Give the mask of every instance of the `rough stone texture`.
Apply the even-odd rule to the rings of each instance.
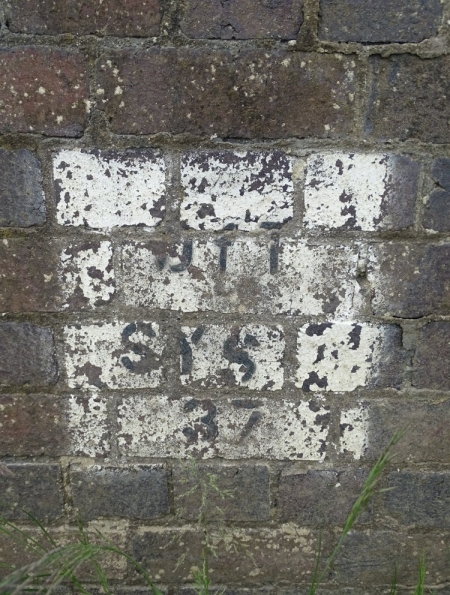
[[[285,345],[283,327],[267,327],[260,325],[249,325],[240,327],[211,326],[182,327],[181,348],[181,384],[206,388],[227,386],[231,387],[235,386],[264,391],[274,391],[283,388],[284,373],[282,363]]]
[[[419,166],[417,162],[406,156],[400,155],[358,154],[348,154],[335,152],[324,154],[314,154],[308,159],[305,183],[305,211],[304,224],[307,229],[333,229],[373,231],[381,229],[403,229],[413,225],[415,216],[415,203],[418,187]]]
[[[390,474],[387,479],[388,487],[394,488],[384,494],[384,506],[388,515],[392,517],[401,524],[425,527],[434,527],[441,528],[450,526],[450,477],[448,473],[405,471]]]
[[[250,231],[259,227],[267,229],[280,228],[293,217],[293,206],[292,163],[282,152],[266,153],[209,152],[184,155],[181,170],[181,179],[184,190],[184,197],[181,207],[181,223],[184,227],[204,230],[239,229]]]
[[[176,513],[182,518],[190,520],[198,519],[201,514],[206,520],[247,521],[264,521],[269,519],[270,514],[269,471],[268,467],[261,465],[245,465],[235,466],[191,465],[176,466],[173,472],[174,498]]]
[[[432,191],[425,206],[424,221],[424,227],[437,232],[443,232],[450,231],[450,159],[444,158],[440,158],[435,160],[433,164],[432,175],[434,180],[438,186],[437,190]]]
[[[295,521],[302,526],[316,526],[343,525],[364,484],[368,472],[363,469],[337,471],[331,470],[321,471],[313,470],[301,473],[289,470],[282,475],[280,483],[279,502],[281,522]],[[365,513],[360,520],[367,522],[369,516]]]
[[[339,444],[339,453],[346,455],[351,455],[356,460],[361,459],[367,450],[368,445],[369,427],[369,421],[368,410],[365,404],[360,402],[354,407],[341,410],[339,432],[340,433]]]
[[[65,339],[66,369],[69,386],[76,388],[85,387],[134,388],[157,387],[163,379],[163,361],[164,341],[157,324],[149,322],[115,322],[111,323],[66,326],[65,331]]]
[[[5,322],[0,324],[0,386],[14,385],[19,386],[28,385],[32,386],[47,385],[55,383],[57,376],[57,365],[55,357],[53,335],[49,328],[41,327],[28,323]]]
[[[224,2],[217,0],[205,0],[200,3],[193,0],[187,0],[181,22],[181,30],[187,37],[196,38],[223,39],[241,39],[264,38],[287,40],[296,38],[303,20],[303,0],[283,0],[274,2],[265,0],[231,0]]]
[[[367,271],[367,278],[372,287],[372,310],[377,315],[387,314],[403,318],[418,318],[432,314],[445,315],[450,314],[450,270],[448,266],[450,255],[450,244],[435,245],[431,244],[411,244],[403,243],[389,243],[374,245],[370,247]]]
[[[383,43],[396,42],[419,42],[436,34],[441,23],[442,17],[442,3],[438,0],[428,0],[424,2],[420,0],[320,0],[320,14],[319,37],[326,40],[341,42]]]
[[[6,10],[9,23],[9,30],[15,33],[48,34],[57,34],[70,33],[76,35],[87,35],[91,34],[142,37],[154,35],[158,35],[162,9],[159,0],[111,0],[107,2],[91,3],[80,0],[45,0],[37,2],[33,0],[15,0],[7,3]]]
[[[97,81],[99,100],[111,121],[112,131],[121,134],[150,134],[158,132],[187,133],[242,138],[260,137],[267,138],[298,136],[337,136],[351,130],[353,121],[354,77],[355,62],[350,59],[329,55],[244,50],[235,61],[230,51],[184,48],[183,51],[175,49],[157,49],[110,54],[100,59]]]
[[[89,97],[87,65],[82,55],[78,53],[42,47],[22,47],[0,49],[0,78],[3,82],[0,86],[0,133],[17,132],[39,133],[47,135],[76,137],[81,135],[86,124],[89,111]]]
[[[44,224],[46,220],[45,198],[42,187],[42,177],[40,160],[35,154],[27,150],[12,151],[0,150],[0,169],[2,173],[0,181],[0,226],[8,226],[27,227]]]
[[[413,376],[413,386],[420,388],[426,388],[438,390],[450,390],[450,377],[449,373],[450,353],[450,322],[431,322],[423,327],[419,340],[415,356],[415,370]]]
[[[0,503],[0,513],[8,519],[29,520],[26,511],[42,521],[56,520],[63,515],[63,500],[60,482],[60,471],[58,465],[36,464],[12,464],[7,467],[13,473],[9,475],[0,476],[0,481],[2,497]]]
[[[169,512],[167,477],[165,468],[158,466],[141,466],[122,467],[100,466],[73,468],[70,473],[74,506],[76,506],[83,520],[90,520],[101,517],[122,517],[136,519],[151,519],[163,516]]]
[[[361,306],[361,295],[358,280],[359,247],[355,245],[315,245],[299,240],[279,239],[267,240],[249,239],[245,240],[222,237],[202,241],[187,239],[177,244],[158,241],[124,243],[122,251],[122,286],[126,303],[133,306],[178,310],[185,312],[208,311],[223,312],[324,315],[340,317],[351,317],[357,315]]]
[[[31,236],[23,238],[4,238],[0,243],[0,311],[14,313],[36,311],[53,311],[58,308],[59,286],[57,271],[57,257],[55,245],[49,242],[47,238]]]
[[[101,457],[109,454],[111,448],[110,437],[111,430],[108,421],[107,398],[98,396],[95,392],[90,395],[70,395],[67,400],[67,422],[71,454],[93,457]]]
[[[54,156],[54,178],[57,197],[57,220],[60,225],[85,226],[99,229],[135,225],[154,227],[163,219],[165,208],[165,167],[163,159],[153,152],[147,150],[122,152],[112,151],[82,151],[64,150]]]
[[[131,456],[143,456],[187,458],[193,456],[201,458],[223,457],[229,459],[252,458],[290,460],[323,460],[326,454],[330,409],[320,397],[309,401],[289,401],[285,399],[280,402],[270,399],[229,398],[218,400],[183,397],[178,400],[171,400],[166,397],[143,398],[139,397],[126,397],[118,407],[118,443],[121,454]]]
[[[376,386],[380,387],[391,386],[398,389],[402,382],[405,355],[401,346],[401,327],[384,325],[376,326],[366,323],[334,322],[336,323],[307,324],[299,329],[297,354],[298,366],[295,385],[305,391],[351,391],[361,386]]]
[[[371,59],[373,78],[373,84],[366,124],[366,132],[378,140],[397,139],[401,140],[414,139],[426,142],[447,143],[450,132],[450,107],[447,98],[450,92],[450,56],[443,56],[431,60],[409,55],[398,55],[385,59],[375,57]]]

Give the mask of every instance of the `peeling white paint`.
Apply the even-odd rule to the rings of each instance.
[[[68,386],[79,388],[84,387],[135,388],[156,387],[161,383],[163,376],[163,353],[165,341],[161,338],[158,324],[147,322],[115,322],[84,325],[73,325],[65,327],[65,360]]]
[[[298,334],[297,356],[298,364],[296,380],[296,385],[304,390],[319,391],[317,390],[344,392],[351,391],[357,388],[366,386],[376,372],[384,330],[383,326],[376,326],[365,323],[335,322],[337,323],[307,324],[301,327]]]
[[[71,450],[74,455],[83,455],[91,457],[101,456],[110,452],[110,444],[107,415],[107,403],[106,399],[94,394],[87,396],[80,396],[70,395],[68,398],[68,420],[69,436],[71,443]]]
[[[59,273],[64,301],[62,308],[66,309],[75,305],[92,307],[106,303],[110,301],[115,292],[115,278],[113,264],[113,254],[111,242],[104,241],[96,243],[87,243],[80,245],[70,245],[62,251],[60,258],[60,269]]]
[[[194,229],[215,230],[239,228],[248,231],[264,227],[280,226],[293,217],[293,206],[292,160],[280,152],[266,153],[250,152],[214,152],[186,154],[183,158],[181,168],[181,180],[184,191],[184,198],[181,205],[180,216],[185,225]]]
[[[247,325],[241,328],[216,325],[194,327],[181,327],[183,332],[181,363],[181,383],[185,385],[195,385],[201,387],[241,386],[252,390],[279,390],[283,387],[284,371],[282,362],[285,345],[283,329],[278,326]]]
[[[222,457],[229,459],[256,458],[287,460],[307,460],[322,461],[326,454],[329,419],[329,407],[318,397],[311,401],[291,401],[285,400],[228,398],[217,400],[184,397],[178,400],[172,400],[165,396],[147,397],[132,396],[124,399],[119,407],[119,426],[118,441],[121,454],[125,456],[137,456],[185,458],[198,455],[203,458]]]
[[[154,228],[164,217],[165,205],[165,164],[163,159],[150,151],[105,152],[78,150],[63,150],[53,156],[53,167],[55,184],[57,192],[57,220],[59,224],[73,226],[86,226],[96,229],[107,229],[119,226],[141,225]]]
[[[350,154],[334,152],[333,153],[315,154],[308,158],[305,182],[305,211],[304,224],[306,228],[311,229],[318,227],[328,229],[357,229],[368,231],[380,229],[383,216],[383,201],[389,190],[389,182],[395,166],[391,156],[382,154]]]
[[[355,460],[359,460],[364,454],[368,446],[369,414],[367,408],[360,404],[358,407],[342,411],[340,421],[341,434],[340,439],[340,452],[343,454],[348,453],[352,454]]]

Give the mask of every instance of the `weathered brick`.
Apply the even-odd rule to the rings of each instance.
[[[128,323],[115,321],[111,323],[102,323],[87,325],[74,325],[65,327],[65,343],[66,369],[69,386],[77,388],[84,387],[135,388],[156,387],[163,381],[163,354],[165,342],[157,324],[148,322],[134,322]]]
[[[427,142],[447,143],[450,132],[450,107],[447,97],[450,93],[450,56],[444,56],[432,59],[423,59],[410,55],[404,54],[391,57],[387,59],[375,57],[371,59],[373,78],[373,84],[366,124],[366,132],[379,140],[396,139],[404,140],[415,139]]]
[[[432,314],[438,314],[445,315],[450,313],[450,299],[448,291],[450,280],[450,271],[448,265],[450,254],[450,244],[433,245],[429,244],[386,243],[371,246],[369,254],[367,278],[373,288],[372,307],[375,314],[381,315],[387,314],[405,318],[417,318]]]
[[[30,520],[26,513],[30,513],[39,520],[46,521],[60,518],[63,514],[63,500],[60,482],[60,471],[58,465],[36,464],[12,464],[7,467],[13,474],[0,476],[1,495],[0,506],[0,514],[9,519]]]
[[[343,408],[340,415],[339,434],[339,453],[346,455],[350,455],[356,460],[361,459],[367,451],[369,436],[369,411],[367,405],[363,402],[358,402],[353,407]]]
[[[444,158],[434,160],[432,174],[433,178],[439,187],[430,193],[428,200],[425,206],[424,219],[424,227],[438,232],[450,231],[450,159]]]
[[[418,388],[426,388],[438,390],[450,390],[450,377],[449,373],[450,359],[450,322],[430,322],[422,329],[419,340],[415,356],[413,379],[413,385]]]
[[[0,79],[4,82],[0,87],[0,132],[15,132],[39,133],[54,136],[80,136],[86,124],[89,110],[89,95],[87,65],[81,54],[63,50],[40,47],[19,47],[0,50]]]
[[[317,245],[300,240],[277,238],[270,240],[223,238],[200,240],[188,238],[179,243],[156,241],[124,243],[122,251],[122,288],[125,301],[128,305],[194,312],[198,311],[237,312],[285,314],[330,315],[347,317],[357,314],[361,304],[360,288],[357,282],[359,249],[358,245]]]
[[[0,386],[13,385],[42,385],[53,384],[57,377],[57,365],[55,357],[53,335],[51,329],[27,323],[21,323],[8,322],[0,324]]]
[[[278,326],[270,327],[258,325],[248,325],[240,328],[215,325],[192,327],[182,327],[181,348],[181,384],[206,388],[226,386],[245,388],[264,391],[281,389],[284,381],[283,358],[285,345],[283,328]]]
[[[173,470],[174,495],[176,512],[181,518],[190,519],[198,519],[200,514],[206,521],[213,520],[242,521],[259,521],[268,520],[270,514],[269,471],[267,467],[262,465],[218,466],[203,465],[192,465],[176,466]]]
[[[319,37],[326,40],[341,42],[383,43],[390,42],[419,42],[436,34],[442,19],[442,5],[440,0],[430,0],[425,3],[420,0],[320,0],[320,16]]]
[[[217,553],[217,557],[210,556],[210,575],[213,583],[243,586],[279,581],[290,582],[308,579],[313,569],[317,544],[317,532],[311,532],[307,529],[286,525],[279,528],[261,529],[236,528],[232,531],[210,535],[211,542]],[[194,570],[201,566],[202,538],[202,530],[192,530],[168,529],[163,530],[142,528],[138,529],[132,541],[133,554],[144,566],[155,579],[163,581],[168,577],[176,583],[192,579]]]
[[[423,550],[427,552],[426,579],[427,584],[444,584],[450,579],[450,568],[448,562],[448,550],[445,544],[448,544],[449,534],[441,533],[406,535],[399,532],[369,530],[365,531],[353,530],[346,538],[342,550],[335,563],[335,580],[341,585],[347,584],[355,587],[384,585],[389,589],[397,565],[397,580],[400,585],[417,585],[420,562]]]
[[[68,438],[67,444],[71,454],[76,455],[82,455],[92,457],[99,457],[107,455],[111,450],[110,435],[111,429],[109,424],[107,406],[108,400],[93,393],[92,395],[69,395],[67,402],[67,414]]]
[[[163,48],[137,52],[125,51],[104,56],[100,61],[97,84],[101,104],[111,122],[112,131],[121,134],[186,133],[250,138],[254,137],[271,138],[298,136],[338,136],[351,130],[354,112],[354,75],[355,63],[350,59],[327,54],[291,53],[283,51],[243,50],[236,59],[230,51],[186,48],[180,49]]]
[[[216,400],[184,397],[178,400],[161,397],[146,398],[129,396],[120,403],[118,410],[118,440],[120,453],[126,456],[138,456],[184,458],[195,456],[201,458],[221,457],[229,459],[254,458],[288,460],[323,460],[326,454],[330,409],[321,398],[308,401],[278,401],[271,399],[251,399],[229,398]]]
[[[229,39],[241,39],[264,38],[287,40],[296,38],[303,22],[303,0],[283,0],[275,2],[268,2],[264,0],[231,0],[227,2],[220,2],[220,0],[208,0],[198,3],[193,0],[187,0],[181,22],[181,30],[187,37],[196,38]]]
[[[28,227],[45,223],[46,219],[45,199],[42,186],[41,162],[35,154],[27,150],[12,151],[0,150],[0,168],[2,175],[0,182],[0,226],[9,226]]]
[[[59,292],[57,270],[57,255],[54,244],[45,237],[30,237],[26,238],[5,238],[0,244],[0,312],[52,311],[57,309]]]
[[[335,152],[313,155],[308,158],[305,185],[305,211],[304,224],[307,229],[317,228],[373,231],[383,229],[403,229],[413,225],[415,216],[415,200],[417,195],[419,168],[418,163],[407,156],[400,155],[366,154],[351,154]]]
[[[450,527],[450,474],[443,472],[418,472],[405,470],[389,474],[387,484],[391,490],[385,493],[383,499],[386,513],[401,524],[427,527]]]
[[[368,473],[365,469],[339,471],[329,470],[320,471],[316,470],[300,473],[295,472],[283,474],[280,482],[279,503],[281,518],[284,522],[294,520],[302,526],[314,525],[319,526],[340,525],[345,523],[347,517],[363,486]],[[367,513],[361,519],[367,521]]]
[[[20,568],[27,564],[34,562],[39,557],[36,553],[34,547],[27,547],[17,530],[12,537],[0,531],[0,558],[2,562],[0,565],[0,579],[2,579],[15,570]],[[40,538],[35,533],[30,531],[31,536],[34,538]]]
[[[306,391],[352,391],[359,387],[388,387],[399,388],[402,384],[404,368],[406,361],[406,354],[402,347],[402,329],[396,325],[375,325],[367,323],[347,322],[328,322],[320,324],[307,324],[299,329],[297,356],[298,363],[296,385]]]
[[[71,482],[73,501],[83,520],[90,520],[100,517],[122,517],[136,519],[150,519],[160,517],[169,512],[167,477],[165,468],[161,466],[140,466],[117,467],[107,466],[76,467],[71,469]]]
[[[96,228],[108,228],[135,225],[154,227],[163,219],[165,208],[165,165],[163,159],[154,152],[147,150],[139,150],[122,152],[114,151],[82,150],[64,150],[54,155],[53,164],[57,206],[57,220],[60,225],[85,226]]]
[[[181,224],[185,227],[204,230],[239,229],[250,231],[260,227],[268,229],[280,228],[293,217],[293,206],[292,161],[282,152],[266,153],[250,152],[215,152],[186,154],[182,159],[181,174],[184,196],[180,209]]]
[[[142,1],[134,0],[110,0],[106,2],[90,4],[80,0],[44,0],[37,3],[33,0],[15,0],[7,4],[6,9],[10,31],[17,33],[46,34],[57,34],[70,33],[76,35],[85,35],[89,34],[123,36],[142,37],[158,35],[162,11],[160,0],[146,0]]]

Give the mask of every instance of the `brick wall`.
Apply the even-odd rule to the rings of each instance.
[[[378,496],[350,535],[325,588],[329,594],[380,593],[391,580],[396,559],[400,584],[413,586],[422,549],[428,550],[428,583],[440,587],[450,583],[450,32],[450,3],[433,0],[107,0],[99,3],[63,0],[4,0],[1,7],[0,112],[0,458],[15,474],[0,478],[0,512],[27,526],[26,510],[50,524],[65,539],[73,533],[77,514],[143,561],[156,581],[174,593],[191,594],[192,570],[200,561],[203,534],[197,525],[201,496],[194,486],[215,473],[220,490],[231,490],[234,498],[207,497],[207,514],[220,556],[211,562],[213,582],[235,592],[303,594],[313,568],[320,526],[328,552],[373,462],[398,428],[411,425],[383,485],[396,488]],[[139,579],[125,563],[110,564],[108,572],[118,585],[139,591]],[[26,560],[19,547],[0,537],[0,559],[18,563]],[[198,461],[193,479],[189,458]],[[226,547],[232,537],[238,551]]]

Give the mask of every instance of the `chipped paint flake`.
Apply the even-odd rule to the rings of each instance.
[[[389,190],[389,183],[395,167],[395,161],[390,155],[376,154],[349,154],[335,152],[327,154],[314,154],[308,159],[305,183],[305,214],[304,223],[306,228],[313,229],[317,227],[328,229],[354,229],[368,231],[380,229],[382,220],[385,214],[383,210],[383,202]]]
[[[198,456],[203,458],[222,457],[230,459],[252,458],[252,457],[283,460],[308,460],[321,461],[325,458],[330,414],[329,408],[320,397],[310,401],[274,401],[270,399],[234,399],[230,398],[217,400],[184,397],[178,400],[172,400],[164,396],[148,398],[133,396],[124,399],[119,407],[119,428],[118,441],[121,455],[129,456],[182,457]]]
[[[139,225],[153,228],[163,219],[165,210],[165,167],[164,160],[149,150],[120,152],[114,151],[107,152],[79,150],[64,150],[54,155],[53,162],[54,177],[57,194],[57,220],[59,224],[73,226],[86,226],[96,229],[107,229],[119,226]]]
[[[282,388],[284,376],[282,361],[285,347],[284,334],[281,327],[275,326],[248,325],[240,328],[211,325],[195,327],[182,327],[181,358],[181,384],[210,388],[210,387],[239,386],[255,390],[278,390]]]
[[[348,453],[352,454],[355,460],[359,460],[364,454],[368,445],[369,417],[367,408],[361,404],[358,407],[342,411],[340,421],[340,452],[343,454]]]
[[[74,455],[82,455],[92,457],[101,456],[107,454],[110,449],[110,442],[107,417],[107,400],[97,395],[93,394],[90,396],[80,396],[70,395],[68,399],[68,422],[69,434],[71,442],[71,450]]]
[[[239,229],[248,231],[260,228],[280,227],[292,218],[293,206],[292,161],[282,152],[262,153],[249,151],[245,153],[237,152],[215,152],[186,154],[182,160],[181,177],[184,193],[180,214],[183,225],[196,229],[206,230]]]
[[[320,390],[341,392],[351,391],[359,387],[368,385],[376,371],[384,332],[384,328],[364,323],[332,323],[328,322],[320,324],[307,324],[301,327],[298,334],[297,356],[298,364],[296,380],[296,385],[306,391],[316,391]]]
[[[62,251],[60,258],[60,269],[59,273],[64,301],[62,308],[93,307],[109,303],[115,292],[115,278],[113,264],[113,254],[111,242],[103,242],[89,242],[79,245],[70,245]]]
[[[65,339],[66,349],[65,358],[68,386],[78,388],[85,387],[134,388],[157,387],[163,379],[163,353],[165,344],[157,324],[148,322],[114,322],[112,323],[66,326],[65,331]]]

